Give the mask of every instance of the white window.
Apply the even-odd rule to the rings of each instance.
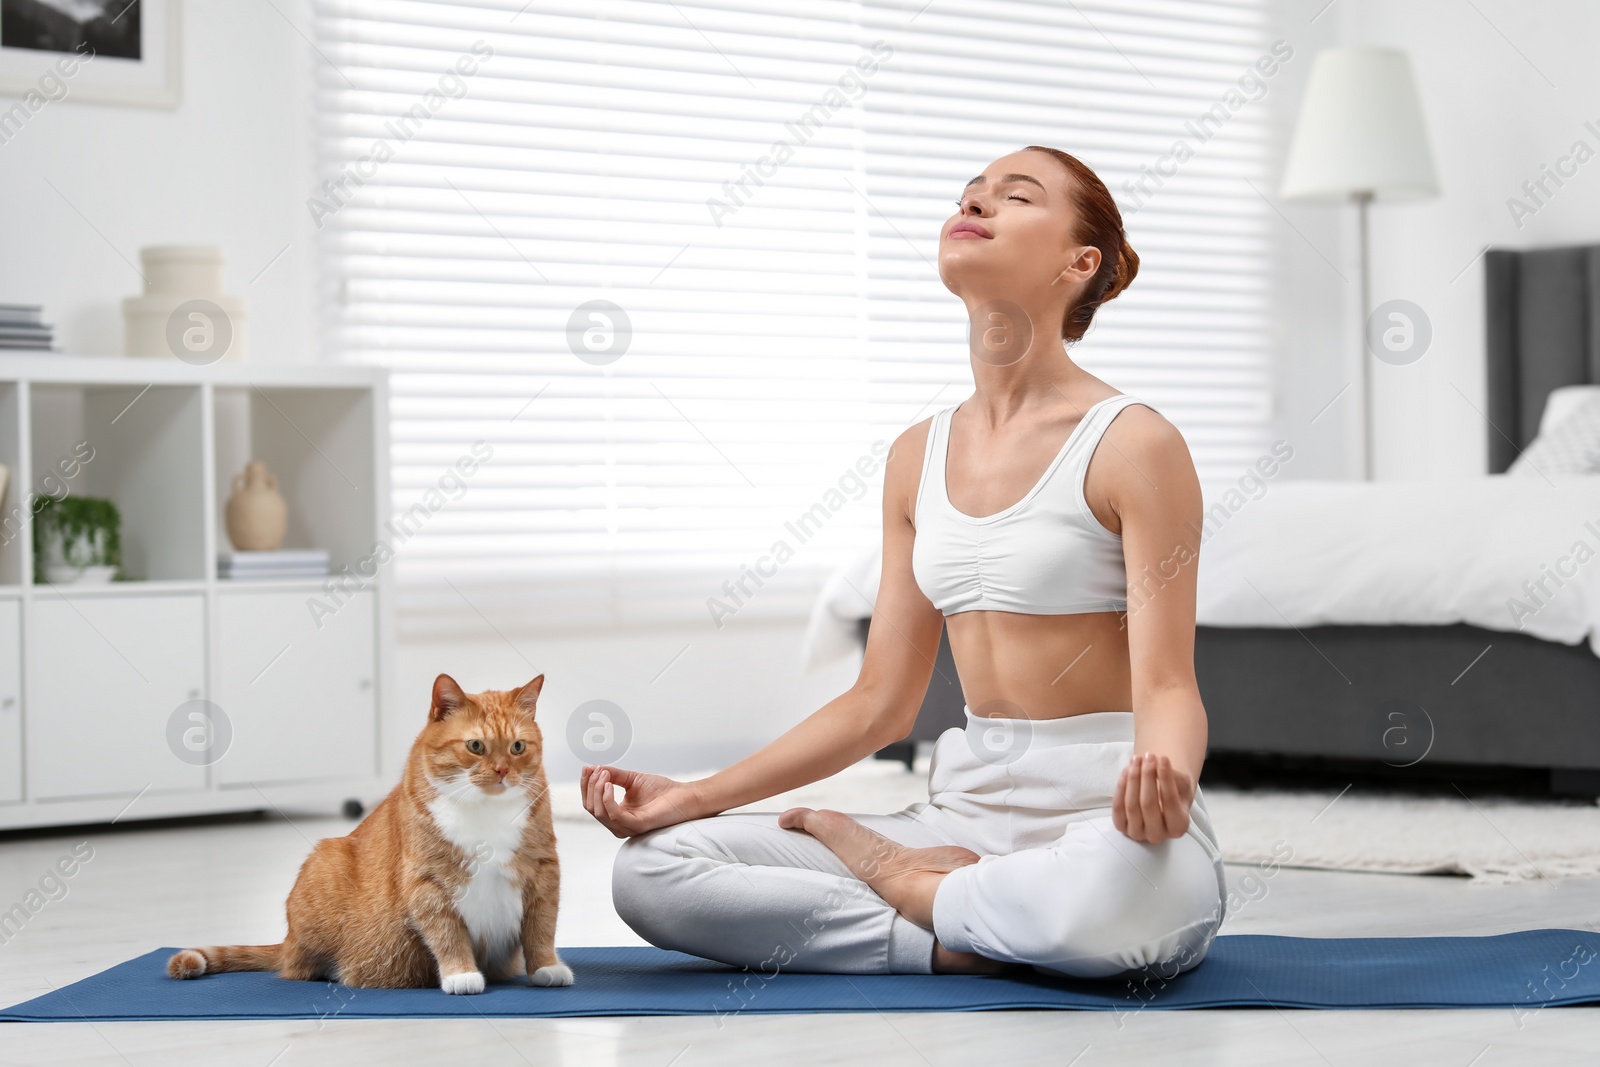
[[[1268,39],[1266,0],[1030,3],[991,0],[650,2],[498,3],[316,0],[323,189],[317,200],[331,357],[392,368],[394,509],[414,515],[398,553],[403,627],[470,622],[570,624],[804,613],[826,572],[879,536],[883,451],[901,430],[971,392],[965,312],[936,273],[937,236],[967,181],[996,157],[1032,143],[1060,147],[1093,166],[1118,198],[1142,268],[1132,288],[1106,307],[1074,357],[1099,376],[1154,403],[1184,431],[1202,477],[1234,477],[1267,448],[1270,393],[1269,244],[1267,95],[1282,64],[1310,62]],[[447,474],[478,440],[493,455],[457,484]]]

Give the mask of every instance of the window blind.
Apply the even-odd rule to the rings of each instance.
[[[1203,478],[1235,476],[1267,448],[1270,389],[1269,246],[1267,103],[1272,81],[1265,0],[1085,0],[1069,5],[998,0],[750,0],[742,2],[315,0],[321,187],[307,200],[321,241],[324,333],[334,358],[391,368],[394,513],[412,517],[396,550],[403,631],[466,622],[560,626],[803,614],[831,569],[879,538],[883,453],[901,430],[971,392],[965,311],[936,274],[937,237],[965,183],[996,157],[1033,142],[1067,149],[1095,168],[1120,201],[1141,274],[1072,352],[1092,372],[1158,406],[1185,434]]]

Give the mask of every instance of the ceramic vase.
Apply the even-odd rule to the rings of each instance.
[[[272,551],[281,547],[287,530],[287,504],[279,489],[278,481],[262,461],[250,461],[242,473],[235,475],[232,482],[233,491],[226,504],[225,519],[228,536],[236,551]]]

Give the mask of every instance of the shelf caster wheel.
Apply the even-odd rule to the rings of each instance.
[[[344,801],[342,808],[342,812],[347,818],[358,819],[363,816],[365,809],[363,803],[357,799],[352,798]]]

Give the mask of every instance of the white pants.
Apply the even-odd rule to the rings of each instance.
[[[930,768],[929,799],[892,814],[851,814],[876,832],[911,848],[959,844],[982,858],[945,876],[935,893],[931,932],[906,920],[851,873],[827,847],[803,831],[778,828],[775,813],[729,813],[681,823],[628,839],[616,855],[612,894],[619,916],[650,943],[737,966],[837,973],[930,973],[933,944],[1074,977],[1105,977],[1155,967],[1168,977],[1200,963],[1225,916],[1224,866],[1203,797],[1197,790],[1186,835],[1154,844],[1134,841],[1113,826],[1110,806],[1116,779],[1134,750],[1132,712],[1096,712],[1043,721],[976,717],[966,708],[967,729],[951,728],[937,739]]]

